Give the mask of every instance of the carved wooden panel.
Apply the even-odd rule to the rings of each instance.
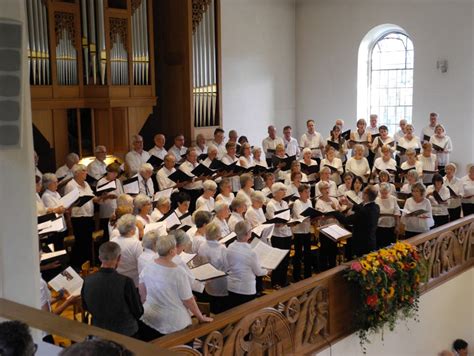
[[[115,43],[116,41],[116,35],[118,34],[123,44],[127,44],[127,39],[128,33],[127,28],[128,20],[124,18],[118,18],[110,17],[109,20],[110,27],[109,34],[111,42],[111,43]]]
[[[196,29],[200,22],[202,21],[203,15],[207,10],[210,4],[211,4],[211,0],[193,0],[192,3],[192,15],[193,31],[194,33]]]
[[[71,40],[74,47],[76,47],[75,29],[74,18],[74,14],[66,12],[54,12],[54,24],[56,44],[57,45],[62,37],[63,30],[65,29],[69,33],[69,37]]]
[[[131,4],[132,14],[134,13],[137,8],[142,4],[140,3],[144,0],[131,0]]]

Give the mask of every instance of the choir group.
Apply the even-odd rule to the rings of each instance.
[[[177,135],[171,147],[167,150],[165,134],[155,134],[153,148],[147,152],[143,148],[143,138],[138,135],[132,136],[132,150],[126,154],[124,163],[105,164],[107,152],[104,146],[95,147],[96,159],[86,167],[80,163],[77,154],[71,153],[55,174],[36,171],[38,219],[40,223],[62,220],[64,225],[53,232],[39,229],[40,240],[53,243],[56,250],[62,249],[67,230],[73,231],[75,239],[70,256],[70,264],[78,270],[85,261],[92,261],[94,249],[92,235],[98,227],[103,230],[105,243],[99,247],[100,271],[86,279],[82,288],[82,304],[91,314],[94,325],[147,340],[182,329],[191,324],[190,312],[202,322],[213,320],[203,315],[195,302],[210,302],[211,312],[218,313],[251,300],[265,292],[266,275],[270,276],[272,289],[287,286],[289,272],[295,282],[336,265],[337,257],[348,259],[427,231],[474,212],[474,166],[470,165],[462,179],[456,176],[457,166],[449,160],[452,143],[436,113],[432,113],[427,126],[416,136],[412,125],[401,119],[398,131],[392,137],[386,125],[377,126],[377,115],[371,115],[369,125],[361,118],[355,130],[346,129],[342,120],[337,121],[327,137],[316,131],[314,120],[307,120],[307,130],[298,141],[292,135],[292,128],[286,125],[280,138],[274,126],[268,126],[268,135],[258,147],[232,129],[225,140],[224,130],[217,128],[210,143],[200,134],[195,139],[195,145],[187,149],[183,135]],[[320,228],[334,223],[354,233],[354,237],[341,244],[318,232]],[[355,219],[369,203],[373,205],[368,215],[375,220],[373,230],[363,230],[371,222]],[[121,301],[113,301],[104,288],[110,288],[122,296]],[[45,290],[43,304],[50,306],[50,297]],[[44,270],[59,267],[55,264],[42,266]],[[42,290],[48,289],[43,280]]]

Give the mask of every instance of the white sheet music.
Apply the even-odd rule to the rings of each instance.
[[[99,187],[97,187],[96,192],[99,193],[102,191],[110,189],[114,189],[114,191],[117,187],[116,186],[116,181],[114,180],[111,181]]]
[[[203,282],[211,279],[226,276],[226,273],[215,268],[212,264],[208,263],[207,263],[192,269],[191,270],[196,280]]]
[[[52,223],[52,222],[53,221],[49,220],[47,221],[46,221],[37,225],[38,232],[39,231],[43,230],[50,227],[51,227]]]
[[[177,215],[174,212],[168,216],[164,221],[168,230],[172,228],[172,227],[176,225],[180,225],[181,223]]]
[[[145,234],[150,231],[156,231],[158,234],[158,236],[165,236],[167,235],[166,226],[165,222],[155,222],[153,223],[145,224],[144,231]]]
[[[289,209],[277,214],[276,215],[275,213],[274,218],[279,218],[288,221],[291,219],[291,214]]]
[[[182,225],[191,226],[191,227],[195,225],[192,218],[192,215],[187,215],[189,216],[184,217],[186,218],[180,219],[180,221]]]
[[[263,224],[258,226],[257,226],[251,231],[255,234],[261,239],[270,239],[273,233],[274,228],[275,224]]]
[[[230,234],[226,236],[219,240],[219,243],[224,244],[236,237],[236,234],[233,232],[230,233]]]
[[[193,260],[196,255],[197,254],[193,254],[187,253],[183,251],[184,252],[181,252],[179,256],[181,257],[182,261],[186,264]]]
[[[41,261],[47,260],[50,259],[64,255],[67,253],[66,250],[59,250],[59,251],[48,253],[42,253],[41,256]]]
[[[338,225],[336,224],[332,224],[328,226],[320,229],[320,230],[330,236],[336,240],[338,240],[351,234],[350,231],[344,229]]]
[[[156,192],[154,196],[153,201],[157,201],[160,197],[170,198],[173,191],[173,188],[170,188]]]
[[[48,227],[38,231],[39,234],[43,234],[57,232],[64,231],[66,228],[65,222],[63,216],[59,216],[54,220],[50,221],[51,223]]]
[[[59,202],[59,205],[61,205],[66,209],[67,209],[75,202],[79,199],[80,195],[79,189],[75,188],[72,191],[62,197]]]
[[[283,259],[289,252],[289,250],[285,250],[272,247],[260,241],[258,241],[253,248],[259,259],[261,266],[266,269],[273,270],[280,264]]]
[[[60,291],[62,289],[66,290],[70,295],[80,295],[81,290],[83,283],[83,279],[76,273],[72,267],[69,267],[59,274],[49,282],[50,286],[56,291]]]
[[[125,185],[123,185],[123,187],[124,193],[127,194],[135,195],[139,194],[140,190],[139,188],[139,184],[138,180],[137,180]],[[137,177],[137,175],[136,175],[131,178],[133,178]]]

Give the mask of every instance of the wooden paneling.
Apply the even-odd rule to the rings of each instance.
[[[96,145],[105,145],[110,153],[112,152],[114,145],[114,135],[110,135],[113,131],[112,118],[112,113],[111,109],[94,109],[94,121],[95,139]]]
[[[115,155],[122,157],[129,151],[129,138],[128,115],[126,108],[113,108],[112,111],[113,131],[114,141],[114,145],[113,147]]]
[[[58,110],[53,110],[53,120],[54,140],[54,144],[51,145],[54,146],[55,152],[56,166],[58,167],[64,164],[65,158],[69,152],[68,129],[67,114],[67,110],[56,109]]]
[[[48,141],[53,148],[54,146],[54,137],[53,122],[53,118],[52,111],[48,110],[37,110],[32,112],[32,121],[33,123],[41,133]]]

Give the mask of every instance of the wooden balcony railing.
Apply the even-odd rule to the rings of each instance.
[[[351,321],[356,299],[355,291],[343,276],[350,263],[342,265],[220,314],[209,324],[194,325],[182,331],[168,335],[153,342],[158,346],[190,355],[218,356],[223,355],[284,355],[302,355],[316,352],[354,332]],[[421,256],[421,262],[425,265],[426,278],[421,288],[421,294],[441,284],[474,266],[474,214],[412,238],[407,241],[416,246]],[[186,346],[191,344],[195,347]]]

